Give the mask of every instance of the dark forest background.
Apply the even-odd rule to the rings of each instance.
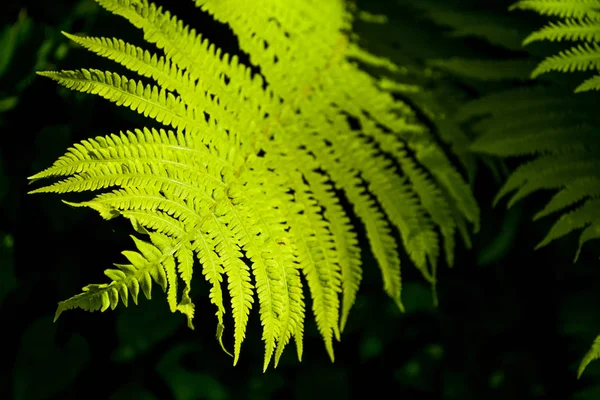
[[[208,300],[208,287],[197,273],[193,286],[196,308],[195,331],[187,329],[184,316],[170,313],[163,293],[155,289],[152,301],[140,297],[140,305],[102,313],[66,312],[57,323],[51,323],[57,302],[78,293],[84,284],[104,282],[103,270],[121,261],[120,251],[131,248],[129,224],[125,220],[103,221],[94,210],[70,208],[53,195],[29,195],[27,177],[50,165],[71,144],[82,139],[142,126],[148,122],[137,114],[96,97],[68,91],[48,79],[36,76],[34,71],[86,67],[117,70],[113,64],[71,44],[59,31],[118,37],[140,43],[140,34],[122,19],[99,8],[92,0],[58,0],[50,2],[18,1],[4,2],[0,20],[0,299],[1,353],[0,398],[19,400],[121,399],[206,400],[287,398],[300,400],[380,398],[471,400],[476,399],[570,399],[591,400],[600,398],[600,362],[592,363],[580,380],[576,380],[576,367],[600,329],[600,278],[598,251],[588,244],[576,265],[572,262],[578,239],[574,234],[538,251],[532,250],[550,228],[553,218],[531,223],[531,217],[551,196],[541,192],[506,210],[504,202],[495,208],[490,204],[502,181],[481,162],[472,185],[482,211],[481,231],[473,237],[473,249],[457,247],[455,268],[440,268],[438,308],[433,306],[430,288],[408,261],[403,264],[405,314],[400,313],[383,291],[379,272],[366,245],[364,249],[364,280],[341,342],[335,345],[336,362],[330,363],[311,314],[307,313],[304,360],[299,364],[292,348],[285,352],[279,367],[262,374],[263,345],[258,314],[252,313],[239,364],[235,367],[216,341],[214,311]],[[415,69],[424,68],[426,59],[475,54],[493,58],[528,57],[537,61],[536,55],[509,51],[474,35],[454,35],[429,16],[436,14],[410,5],[411,1],[363,1],[358,5],[377,13],[386,13],[392,22],[387,31],[357,21],[356,30],[367,48]],[[462,1],[444,1],[439,15],[457,20],[475,10],[515,23],[509,33],[520,40],[542,20],[530,14],[506,11],[511,1]],[[230,52],[239,52],[232,32],[184,2],[161,2]],[[494,88],[485,83],[469,84],[449,74],[438,74],[436,86],[472,98]]]

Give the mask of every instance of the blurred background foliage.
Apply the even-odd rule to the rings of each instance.
[[[578,238],[574,234],[534,253],[533,247],[544,237],[552,221],[531,222],[531,218],[550,196],[539,192],[507,211],[503,204],[494,208],[491,201],[514,163],[469,154],[466,148],[478,130],[466,129],[457,116],[461,104],[501,89],[531,85],[529,72],[554,44],[540,43],[523,50],[521,40],[541,23],[535,15],[506,11],[511,1],[443,0],[358,1],[358,6],[370,12],[356,23],[357,40],[364,46],[402,66],[400,70],[363,66],[378,76],[405,84],[397,90],[398,97],[410,103],[439,136],[452,131],[454,147],[465,154],[456,163],[471,179],[482,210],[482,229],[473,239],[472,249],[458,248],[456,268],[439,270],[439,307],[433,307],[430,289],[406,259],[403,268],[405,313],[401,314],[384,294],[378,270],[365,245],[364,280],[341,342],[336,344],[336,363],[330,363],[312,318],[307,318],[304,361],[297,363],[294,350],[284,353],[279,369],[261,373],[263,352],[258,318],[252,317],[239,365],[235,369],[216,341],[207,284],[195,278],[193,297],[197,305],[195,331],[188,330],[181,315],[171,314],[161,292],[139,305],[104,313],[69,312],[55,324],[51,322],[57,301],[70,297],[87,283],[103,281],[102,271],[118,260],[131,229],[124,221],[103,221],[91,210],[71,209],[53,196],[29,196],[26,177],[50,165],[72,142],[142,125],[141,117],[98,98],[69,91],[33,74],[39,70],[89,67],[115,69],[115,65],[72,45],[59,31],[117,37],[140,42],[139,34],[121,19],[104,12],[91,0],[59,0],[51,2],[18,1],[5,3],[0,18],[0,128],[3,132],[0,150],[0,302],[4,372],[0,377],[0,398],[20,400],[81,399],[91,397],[110,400],[131,399],[217,400],[234,399],[355,399],[383,395],[409,399],[600,399],[600,362],[590,364],[581,380],[575,380],[577,364],[600,329],[600,318],[595,311],[600,303],[598,251],[587,246],[575,266],[572,261]],[[238,52],[232,33],[183,3],[161,2],[230,52]],[[545,78],[572,94],[571,77],[550,75]],[[389,23],[377,24],[377,14],[385,14]]]

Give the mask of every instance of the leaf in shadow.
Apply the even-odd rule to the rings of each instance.
[[[0,76],[4,75],[11,65],[17,48],[26,40],[31,36],[32,30],[32,20],[28,17],[23,9],[19,14],[17,21],[11,25],[5,25],[0,33],[0,45],[3,49],[0,53]]]
[[[304,369],[297,377],[296,382],[296,399],[301,400],[311,400],[317,398],[327,398],[343,400],[352,398],[350,391],[350,383],[347,370],[339,366],[316,366],[316,367]]]
[[[380,338],[376,336],[372,335],[366,337],[362,339],[360,344],[359,351],[360,357],[363,362],[367,360],[376,357],[380,355],[383,349],[383,344]]]
[[[406,312],[402,314],[394,304],[389,304],[387,310],[386,310],[389,316],[405,316],[412,313],[424,312],[428,313],[436,310],[434,300],[433,293],[431,287],[421,282],[406,282],[402,288],[402,299]]]
[[[582,291],[575,296],[570,296],[563,300],[559,306],[559,310],[558,314],[559,320],[559,327],[561,334],[574,337],[594,338],[600,331],[600,322],[598,318],[597,304],[599,304],[600,296],[597,292],[589,291]]]
[[[4,167],[1,155],[0,153],[0,204],[9,191],[9,187],[10,183],[8,177],[4,171]],[[0,105],[2,101],[0,99]],[[0,107],[0,112],[2,111]]]
[[[595,400],[599,398],[600,398],[600,385],[599,385],[584,389],[575,393],[574,397],[573,395],[573,400]]]
[[[131,305],[127,308],[123,307],[119,309],[119,314],[117,318],[117,333],[119,340],[119,344],[113,355],[114,360],[120,362],[127,362],[132,360],[146,352],[153,346],[174,333],[183,321],[180,315],[170,312],[168,306],[160,296],[154,296],[151,300],[143,301],[144,304],[139,306]]]
[[[64,148],[69,146],[69,145],[72,140],[72,128],[67,124],[56,124],[47,126],[37,133],[35,140],[35,157],[32,163],[31,171],[39,171],[53,164],[54,160],[64,152]]]
[[[477,254],[477,264],[480,266],[488,265],[499,261],[509,253],[513,246],[517,236],[522,217],[522,207],[512,207],[504,218],[495,236],[487,243],[483,247]]]
[[[189,353],[197,353],[200,349],[198,345],[193,343],[182,343],[166,352],[157,366],[157,371],[167,383],[172,391],[174,400],[196,400],[200,399],[211,400],[225,400],[230,398],[228,390],[217,379],[210,375],[204,373],[194,372],[187,370],[181,365],[183,356]],[[208,359],[206,364],[210,365]]]
[[[89,358],[89,351],[87,342],[83,337],[77,334],[73,334],[65,345],[60,347],[55,343],[56,327],[51,317],[44,317],[35,321],[24,333],[18,350],[13,377],[14,391],[14,400],[42,400],[51,398],[73,382]]]
[[[248,385],[244,390],[245,395],[248,400],[260,400],[273,398],[275,392],[281,389],[285,384],[285,378],[280,374],[271,370],[266,373],[254,374],[248,381]]]
[[[120,388],[110,396],[109,400],[129,400],[133,399],[140,400],[158,400],[153,394],[143,387],[136,383],[130,383]]]
[[[17,281],[14,272],[13,249],[13,236],[4,232],[0,232],[0,305],[2,304],[7,295],[17,287]]]
[[[443,347],[437,343],[432,343],[418,350],[414,356],[407,362],[394,372],[394,377],[397,382],[404,386],[413,387],[428,392],[432,391],[433,383],[436,379],[440,364],[440,359],[443,355]]]

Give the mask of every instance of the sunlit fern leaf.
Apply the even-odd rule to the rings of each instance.
[[[455,117],[455,113],[459,105],[464,99],[460,93],[449,88],[441,87],[436,90],[426,89],[417,85],[402,83],[408,77],[396,76],[400,81],[393,80],[387,77],[380,79],[380,87],[391,93],[397,93],[414,103],[434,126],[433,130],[437,132],[441,140],[458,159],[470,183],[475,180],[477,156],[468,148],[472,140],[458,122]],[[434,76],[433,81],[440,78],[430,70],[426,68],[422,74]],[[468,247],[468,240],[463,237]]]
[[[584,356],[579,366],[577,375],[579,379],[586,368],[591,362],[595,360],[600,359],[600,336],[597,336],[588,352]]]
[[[165,288],[170,309],[184,313],[191,328],[194,309],[190,293],[195,256],[210,287],[209,299],[216,307],[218,341],[223,348],[224,314],[230,312],[233,318],[233,363],[237,364],[256,295],[265,346],[264,371],[273,357],[276,367],[286,345],[294,338],[298,357],[302,358],[305,306],[302,276],[307,284],[316,323],[330,358],[334,359],[333,344],[346,324],[362,278],[361,249],[349,215],[352,211],[365,227],[366,236],[381,271],[384,290],[402,310],[399,245],[425,277],[435,286],[438,258],[443,247],[448,264],[452,264],[456,230],[469,242],[468,222],[478,229],[479,210],[469,187],[412,109],[379,86],[379,81],[349,61],[361,51],[348,38],[352,20],[343,0],[313,1],[261,0],[250,6],[243,0],[195,0],[196,6],[233,30],[241,48],[261,72],[255,73],[237,57],[225,53],[175,16],[145,0],[96,0],[102,7],[125,18],[144,32],[144,40],[160,50],[156,54],[118,39],[65,35],[74,42],[99,55],[112,60],[153,83],[147,83],[112,72],[89,69],[39,73],[71,89],[100,96],[160,122],[166,129],[144,128],[88,139],[74,145],[49,168],[31,177],[31,181],[57,177],[58,181],[31,192],[62,192],[101,191],[93,199],[69,205],[95,209],[105,220],[121,216],[130,220],[136,232],[149,238],[149,242],[135,239],[138,252],[126,252],[131,264],[107,273],[113,283],[87,286],[84,293],[60,304],[59,311],[74,307],[95,310],[114,307],[119,296],[125,303],[129,292],[135,300],[140,287],[149,296],[152,278]],[[338,191],[350,202],[351,211],[341,206]],[[224,304],[223,290],[229,291],[230,307]],[[350,117],[360,125],[353,130]]]
[[[115,264],[119,269],[108,269],[104,273],[113,281],[109,284],[94,284],[85,286],[82,293],[59,303],[55,316],[55,322],[62,312],[69,309],[78,308],[90,311],[104,311],[109,308],[113,309],[117,306],[119,299],[127,307],[129,295],[137,305],[140,288],[148,300],[151,298],[152,281],[157,282],[165,292],[168,287],[168,279],[162,264],[167,259],[160,250],[132,236],[140,252],[126,251],[122,253],[130,262],[130,264]]]

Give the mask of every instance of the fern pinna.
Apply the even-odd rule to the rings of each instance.
[[[205,279],[211,284],[210,298],[216,309],[219,340],[224,328],[224,314],[231,311],[234,322],[234,366],[238,359],[250,312],[257,295],[265,345],[264,370],[274,356],[275,366],[292,336],[301,359],[305,308],[302,274],[308,286],[317,326],[333,361],[333,337],[339,340],[361,280],[361,251],[347,212],[353,212],[364,225],[368,240],[380,267],[385,290],[401,309],[400,261],[394,231],[398,229],[404,248],[417,268],[434,285],[440,248],[451,266],[457,228],[468,241],[468,222],[478,226],[478,208],[467,183],[453,167],[430,132],[418,122],[410,108],[377,86],[377,80],[362,71],[349,60],[371,56],[348,39],[353,16],[342,0],[260,0],[250,6],[243,0],[195,0],[195,5],[218,21],[229,25],[260,74],[255,74],[235,56],[228,55],[167,11],[144,0],[96,0],[103,8],[126,19],[143,31],[145,41],[163,51],[159,55],[117,39],[65,35],[74,42],[156,82],[150,83],[95,69],[39,73],[71,89],[100,96],[165,124],[165,129],[143,128],[86,140],[73,146],[49,168],[30,179],[59,177],[63,179],[32,192],[56,192],[103,191],[91,200],[68,205],[95,208],[103,218],[126,217],[145,240],[133,236],[136,250],[122,252],[129,261],[105,272],[112,282],[85,286],[82,293],[58,304],[56,318],[66,309],[105,310],[137,298],[140,290],[149,298],[153,281],[166,291],[170,309],[185,314],[191,328],[195,309],[189,294],[196,256]],[[348,198],[353,210],[341,207],[337,192]],[[225,305],[225,289],[231,300],[230,308]],[[361,126],[352,130],[350,116]]]

